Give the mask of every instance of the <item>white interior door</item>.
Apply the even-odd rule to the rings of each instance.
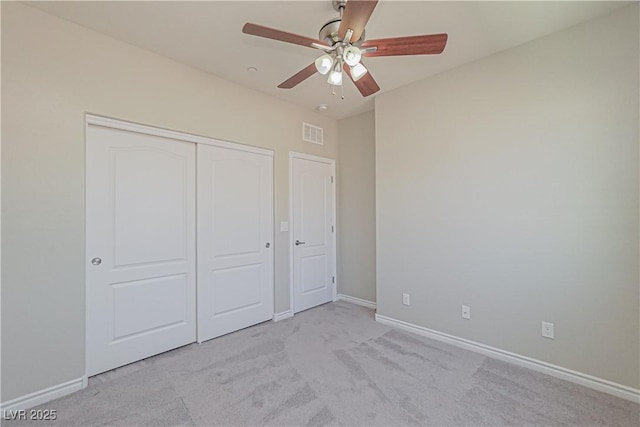
[[[92,125],[87,126],[86,154],[86,233],[87,375],[94,375],[195,341],[195,144],[139,133]]]
[[[268,320],[272,319],[274,303],[273,252],[273,152],[266,150],[253,149],[251,151],[198,144],[198,341],[200,342]]]
[[[292,183],[292,218],[293,228],[291,232],[293,243],[293,278],[294,312],[298,312],[333,300],[335,295],[334,221],[334,186],[332,177],[334,169],[333,160],[308,157],[306,158],[293,157],[291,165]]]

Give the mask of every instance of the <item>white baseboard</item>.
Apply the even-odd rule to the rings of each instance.
[[[293,317],[293,313],[291,310],[287,310],[279,313],[274,313],[273,317],[273,321],[276,322],[292,317]]]
[[[70,394],[80,390],[86,387],[87,381],[86,377],[82,377],[50,387],[1,403],[0,408],[1,411],[21,410],[27,409],[46,403],[50,401]]]
[[[340,300],[367,307],[367,308],[376,309],[376,303],[371,301],[366,300],[342,294],[337,294],[337,300]]]
[[[475,342],[392,318],[376,314],[375,318],[378,322],[440,341],[503,361],[527,368],[584,386],[593,389],[635,402],[640,403],[640,390],[586,374],[517,354]]]

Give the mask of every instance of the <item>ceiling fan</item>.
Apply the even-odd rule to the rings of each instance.
[[[280,84],[278,88],[291,89],[317,72],[328,75],[328,83],[335,86],[342,86],[343,72],[347,74],[364,97],[375,93],[381,89],[360,59],[364,57],[434,54],[440,54],[444,50],[447,40],[447,34],[422,35],[369,40],[365,40],[365,27],[379,0],[332,0],[333,7],[341,16],[324,23],[319,32],[319,40],[247,22],[242,29],[243,33],[318,49],[325,52],[311,64]]]

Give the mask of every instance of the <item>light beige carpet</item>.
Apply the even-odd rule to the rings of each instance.
[[[555,426],[640,425],[640,405],[548,376],[376,323],[371,310],[339,301],[315,308],[278,323],[268,322],[198,345],[194,344],[91,378],[87,389],[41,406],[42,409],[57,409],[56,425],[268,425],[279,426],[334,425],[358,426],[363,425],[457,425],[512,426],[535,425]],[[2,425],[23,425],[28,423],[6,422]],[[49,423],[33,422],[40,427]]]

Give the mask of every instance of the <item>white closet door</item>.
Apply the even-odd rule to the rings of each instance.
[[[333,221],[333,186],[332,181],[333,165],[324,160],[314,160],[302,158],[292,158],[292,216],[293,263],[294,312],[298,312],[333,300],[334,290],[333,276],[334,268]]]
[[[195,341],[196,328],[195,319],[195,144],[128,131],[90,125],[87,129],[86,160],[86,232],[87,374],[92,375],[148,357]]]
[[[198,341],[200,342],[271,319],[273,315],[273,171],[273,161],[272,152],[251,152],[198,144]]]

